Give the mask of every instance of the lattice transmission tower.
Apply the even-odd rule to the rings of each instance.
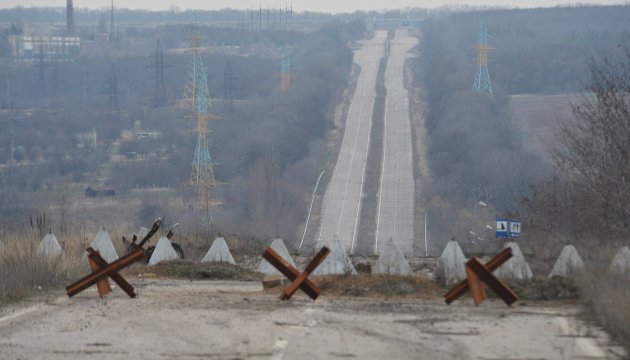
[[[155,80],[154,103],[155,106],[162,106],[166,104],[167,100],[164,79],[164,70],[163,51],[161,41],[157,40],[155,55]]]
[[[119,110],[118,103],[118,84],[116,70],[114,65],[112,63],[110,70],[108,78],[108,88],[107,92],[108,96],[108,110],[111,112]]]
[[[484,21],[482,20],[480,25],[480,29],[478,34],[477,51],[477,70],[473,88],[479,93],[488,95],[492,100],[493,96],[492,86],[488,69],[488,50],[493,48],[488,45],[488,37],[487,28]]]
[[[281,61],[280,80],[280,86],[281,90],[286,90],[290,87],[291,79],[291,70],[290,57],[288,52],[286,48],[283,48],[282,53]]]
[[[193,31],[190,51],[194,54],[184,91],[184,100],[190,112],[190,118],[196,121],[196,141],[190,180],[190,184],[197,190],[197,208],[201,213],[201,221],[212,227],[213,225],[212,215],[210,211],[212,206],[217,204],[212,202],[212,188],[217,185],[214,175],[212,161],[209,150],[207,135],[207,124],[209,120],[218,118],[209,112],[210,104],[210,97],[207,82],[207,68],[203,64],[201,57],[201,38]]]
[[[235,92],[234,82],[237,77],[233,73],[229,61],[228,61],[225,68],[224,75],[224,94],[223,98],[225,109],[231,112],[234,111],[234,90]]]

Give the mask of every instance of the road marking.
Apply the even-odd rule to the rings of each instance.
[[[13,319],[26,314],[37,310],[41,308],[41,305],[37,305],[22,309],[16,312],[6,316],[0,318],[0,323],[6,321]]]
[[[366,155],[363,164],[362,172],[361,183],[359,194],[359,198],[357,202],[357,210],[355,218],[355,221],[353,229],[351,245],[351,253],[355,252],[354,251],[354,246],[356,238],[357,233],[357,229],[360,212],[360,210],[362,203],[363,185],[364,187],[365,172],[367,160],[367,153],[369,152],[370,144],[370,137],[372,125],[373,108],[375,100],[374,97],[371,103],[369,119],[370,119],[367,138],[368,138],[367,145]]]
[[[383,148],[382,163],[380,181],[378,193],[379,198],[377,210],[377,216],[375,238],[375,245],[374,252],[378,254],[378,242],[380,223],[380,217],[382,197],[383,179],[385,171],[385,159],[387,151],[387,118],[388,98],[386,95],[385,100],[384,118],[383,129]]]
[[[274,343],[272,347],[273,354],[272,355],[271,359],[274,360],[280,360],[282,359],[284,355],[283,351],[288,345],[288,340],[285,340],[281,338],[278,338]]]
[[[562,317],[556,317],[556,322],[559,326],[562,335],[568,335],[574,338],[573,346],[581,351],[579,354],[572,353],[573,355],[591,358],[606,358],[606,354],[603,349],[600,348],[592,337],[586,337],[579,333],[572,324],[568,322],[566,318]]]

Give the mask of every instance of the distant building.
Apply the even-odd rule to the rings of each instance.
[[[111,187],[106,186],[100,187],[92,187],[90,186],[86,188],[85,192],[85,196],[90,198],[103,197],[110,197],[115,196],[115,189]]]
[[[31,59],[38,58],[42,53],[45,60],[61,60],[71,58],[79,54],[81,43],[80,37],[76,36],[62,36],[40,35],[10,35],[9,40],[12,57],[19,59]]]
[[[152,140],[159,140],[160,136],[160,132],[150,131],[140,131],[136,132],[136,139],[139,140],[147,139]]]

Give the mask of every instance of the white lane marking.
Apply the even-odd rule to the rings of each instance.
[[[575,340],[576,347],[580,348],[584,354],[588,357],[599,358],[606,358],[606,354],[596,343],[593,338],[586,338],[582,337]]]
[[[366,151],[365,152],[365,157],[363,161],[362,175],[361,180],[361,184],[359,193],[359,197],[357,203],[357,210],[352,235],[351,249],[351,253],[355,252],[354,251],[354,247],[356,239],[358,222],[362,203],[362,198],[363,190],[366,168],[367,158],[367,154],[369,150],[370,138],[371,131],[372,125],[372,121],[373,107],[375,101],[373,97],[370,108],[370,113],[369,117],[370,121],[369,125],[367,138],[368,138]]]
[[[272,347],[272,351],[273,351],[271,359],[274,360],[280,360],[282,359],[284,355],[283,351],[288,345],[288,340],[285,340],[281,338],[278,338],[275,342]]]
[[[385,100],[384,118],[383,129],[383,146],[382,163],[380,181],[378,195],[379,198],[377,212],[376,230],[375,235],[375,245],[374,252],[378,254],[378,245],[380,222],[381,206],[383,190],[383,180],[385,172],[385,166],[387,150],[387,137],[388,133],[387,126],[387,114],[388,98],[386,95]]]
[[[564,335],[568,335],[574,338],[574,347],[582,351],[578,354],[573,355],[580,355],[580,357],[599,358],[606,358],[606,354],[603,349],[601,349],[592,337],[588,337],[584,336],[578,331],[575,328],[566,318],[562,317],[557,317],[555,322],[559,325],[561,334]]]
[[[6,316],[0,318],[0,323],[6,321],[13,319],[26,314],[37,310],[41,308],[41,305],[37,305],[22,309],[16,312]]]
[[[341,156],[341,150],[340,150],[337,161],[333,169],[333,174],[329,183],[326,191],[324,197],[324,210],[320,222],[320,229],[318,237],[316,244],[316,248],[319,248],[319,246],[322,234],[324,232],[326,215],[332,194],[333,190],[333,186],[337,173],[337,168],[339,164]],[[347,124],[352,110],[352,106],[355,104],[352,100],[349,106],[345,124],[344,125],[344,133],[342,139],[345,139],[345,135],[347,130]],[[328,189],[331,189],[329,193]]]
[[[362,98],[362,103],[360,108],[359,117],[357,121],[354,143],[353,144],[353,149],[351,154],[350,163],[348,167],[348,176],[346,179],[344,194],[342,200],[342,204],[338,221],[336,233],[338,237],[343,215],[348,189],[352,173],[352,169],[355,155],[357,151],[357,146],[359,135],[361,128],[361,120],[364,106],[366,98],[364,93],[364,95]]]

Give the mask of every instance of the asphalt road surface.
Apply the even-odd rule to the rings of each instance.
[[[341,147],[333,173],[324,196],[319,230],[316,236],[317,248],[330,244],[336,235],[347,250],[352,251],[356,245],[356,241],[367,156],[368,153],[377,75],[380,61],[384,55],[384,44],[386,37],[386,31],[377,31],[372,39],[362,42],[362,46],[354,52],[354,62],[360,66],[361,70],[358,77],[356,87],[348,111]]]
[[[338,297],[329,297],[324,293],[315,303],[299,292],[289,301],[280,301],[277,294],[263,293],[260,282],[228,282],[155,279],[147,280],[129,278],[138,293],[138,298],[130,299],[117,287],[102,301],[93,287],[70,299],[59,292],[45,301],[33,304],[16,304],[0,308],[0,359],[10,360],[163,359],[378,359],[621,359],[625,354],[623,348],[614,345],[602,330],[580,318],[583,309],[575,304],[546,302],[508,307],[499,301],[489,300],[476,308],[469,299],[446,306],[441,299],[398,299]]]
[[[405,62],[409,52],[417,44],[417,38],[408,35],[406,30],[397,30],[394,37],[389,43],[390,51],[385,76],[385,86],[387,91],[385,107],[382,164],[376,226],[376,238],[375,251],[378,252],[379,245],[383,246],[387,240],[392,239],[404,255],[413,255],[414,217],[414,196],[415,190],[413,168],[413,151],[411,125],[409,113],[409,95],[404,83],[403,75]]]

